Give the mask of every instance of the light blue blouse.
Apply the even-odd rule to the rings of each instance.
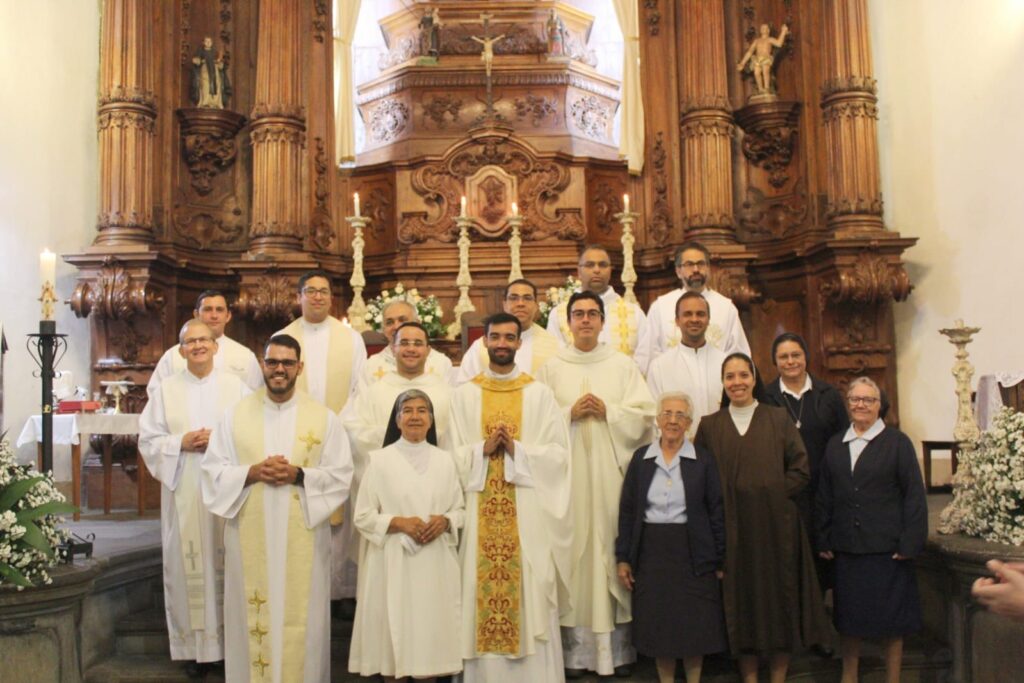
[[[681,473],[680,458],[696,459],[696,450],[689,440],[685,440],[671,464],[666,466],[659,441],[654,441],[647,449],[643,459],[655,459],[656,469],[647,496],[647,505],[644,518],[646,523],[667,524],[683,524],[687,523],[686,500]]]

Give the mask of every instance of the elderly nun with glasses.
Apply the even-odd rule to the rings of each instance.
[[[348,670],[363,676],[381,675],[386,682],[410,677],[429,680],[462,671],[462,659],[459,647],[461,626],[460,594],[461,589],[457,531],[464,523],[464,498],[451,454],[436,447],[437,440],[432,402],[424,391],[410,389],[397,396],[382,449],[371,452],[355,505],[354,524],[362,536],[360,570]]]
[[[692,404],[688,394],[672,391],[659,396],[656,418],[659,439],[635,452],[625,475],[620,503],[616,551],[618,579],[632,593],[633,639],[637,652],[655,658],[660,683],[673,682],[677,660],[682,658],[687,683],[699,682],[704,655],[727,650],[727,645],[720,584],[726,543],[723,504],[718,471],[712,454],[685,438],[692,421]]]
[[[882,421],[889,405],[875,381],[860,376],[849,383],[846,396],[851,422],[849,429],[831,438],[825,452],[816,499],[817,546],[820,556],[835,563],[834,623],[841,637],[844,683],[856,683],[861,640],[865,638],[881,639],[885,647],[886,680],[891,683],[900,679],[903,637],[922,629],[921,607],[913,560],[924,548],[928,531],[925,489],[913,444],[905,434]]]

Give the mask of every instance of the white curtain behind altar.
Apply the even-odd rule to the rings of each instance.
[[[640,73],[639,29],[638,1],[634,0],[613,0],[615,10],[624,39],[622,84],[621,99],[621,126],[619,148],[621,157],[626,159],[630,173],[638,174],[642,171],[644,163],[644,112]]]
[[[361,4],[361,0],[334,0],[334,51],[335,131],[336,163],[354,162],[356,153],[354,122],[355,115],[352,46]]]

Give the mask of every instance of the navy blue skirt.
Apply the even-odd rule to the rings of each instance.
[[[900,637],[920,631],[922,627],[921,605],[913,560],[894,560],[891,553],[865,554],[835,553],[834,622],[840,635],[868,638],[887,638]]]

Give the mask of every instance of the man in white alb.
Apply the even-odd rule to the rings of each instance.
[[[193,316],[200,320],[209,327],[217,344],[214,360],[215,367],[237,376],[253,390],[260,388],[263,382],[261,370],[255,355],[250,349],[228,337],[225,333],[225,327],[233,318],[224,293],[216,290],[204,290],[197,298]],[[185,369],[185,359],[179,351],[179,346],[175,345],[164,353],[153,372],[147,387],[147,393],[150,397],[156,393],[161,382],[164,378]]]
[[[212,513],[224,517],[225,574],[224,605],[226,680],[238,683],[257,681],[319,683],[330,680],[330,516],[346,500],[353,471],[348,441],[337,415],[295,386],[303,371],[299,343],[289,335],[276,335],[266,343],[263,362],[265,389],[253,393],[228,410],[214,431],[202,463],[203,500]]]
[[[517,681],[548,683],[564,680],[558,609],[558,594],[567,587],[572,536],[569,491],[568,435],[566,425],[551,390],[516,367],[515,357],[520,341],[520,323],[516,316],[499,312],[485,321],[485,342],[489,357],[488,368],[455,390],[451,405],[454,458],[466,495],[466,524],[459,548],[462,567],[462,651],[465,683]]]
[[[506,286],[503,297],[503,312],[516,316],[522,327],[520,345],[515,355],[516,366],[524,372],[534,375],[544,363],[558,352],[558,343],[555,337],[535,322],[538,311],[537,288],[530,280],[521,279],[511,282]],[[456,376],[456,386],[473,379],[489,365],[487,350],[483,338],[473,342],[464,354]]]
[[[207,447],[211,432],[225,411],[251,391],[236,375],[213,367],[218,345],[211,329],[197,318],[185,323],[179,334],[178,352],[186,362],[186,368],[163,379],[141,414],[139,425],[139,450],[150,473],[161,485],[161,522],[165,607],[172,660],[193,660],[187,666],[190,675],[203,676],[211,662],[223,661],[223,520],[211,514],[203,504],[200,486],[200,460]]]
[[[541,368],[537,379],[551,388],[570,426],[572,516],[573,520],[572,571],[569,593],[564,599],[561,620],[566,677],[577,678],[587,670],[603,675],[629,676],[637,655],[631,641],[631,598],[616,577],[615,539],[617,535],[620,496],[624,473],[636,449],[650,443],[655,405],[638,367],[624,354],[599,341],[605,313],[601,297],[591,291],[573,293],[566,306],[574,345],[564,349]]]
[[[705,339],[711,318],[710,306],[704,296],[692,291],[687,291],[680,296],[676,306],[676,323],[681,333],[681,343],[665,351],[651,362],[647,376],[647,382],[653,396],[660,396],[668,392],[682,392],[691,397],[692,424],[687,437],[693,438],[702,417],[715,412],[719,409],[723,392],[722,369],[726,354]]]
[[[711,322],[707,331],[707,340],[726,354],[739,351],[749,355],[750,349],[735,306],[731,300],[707,286],[710,276],[710,252],[701,243],[690,241],[678,246],[674,260],[676,273],[680,280],[682,287],[662,295],[649,307],[645,326],[638,344],[637,357],[641,368],[648,375],[650,363],[660,354],[679,343],[679,330],[675,323],[675,304],[684,292],[692,291],[703,295],[709,304]]]
[[[612,267],[609,252],[601,245],[589,245],[581,253],[578,264],[578,276],[582,285],[581,291],[590,291],[602,298],[605,318],[600,335],[600,342],[631,357],[635,354],[640,333],[646,321],[646,316],[638,305],[627,301],[610,286]],[[558,339],[562,347],[572,346],[571,327],[566,315],[566,304],[561,304],[549,316],[547,330]]]
[[[388,346],[378,353],[369,357],[360,378],[359,393],[363,392],[366,387],[381,379],[386,374],[395,370],[396,358],[392,344],[395,332],[402,324],[409,322],[419,322],[417,311],[411,303],[403,300],[393,300],[384,306],[382,313],[381,331],[388,341]],[[446,381],[451,381],[453,372],[451,360],[442,353],[430,347],[426,358],[425,371],[429,374],[435,374]]]

